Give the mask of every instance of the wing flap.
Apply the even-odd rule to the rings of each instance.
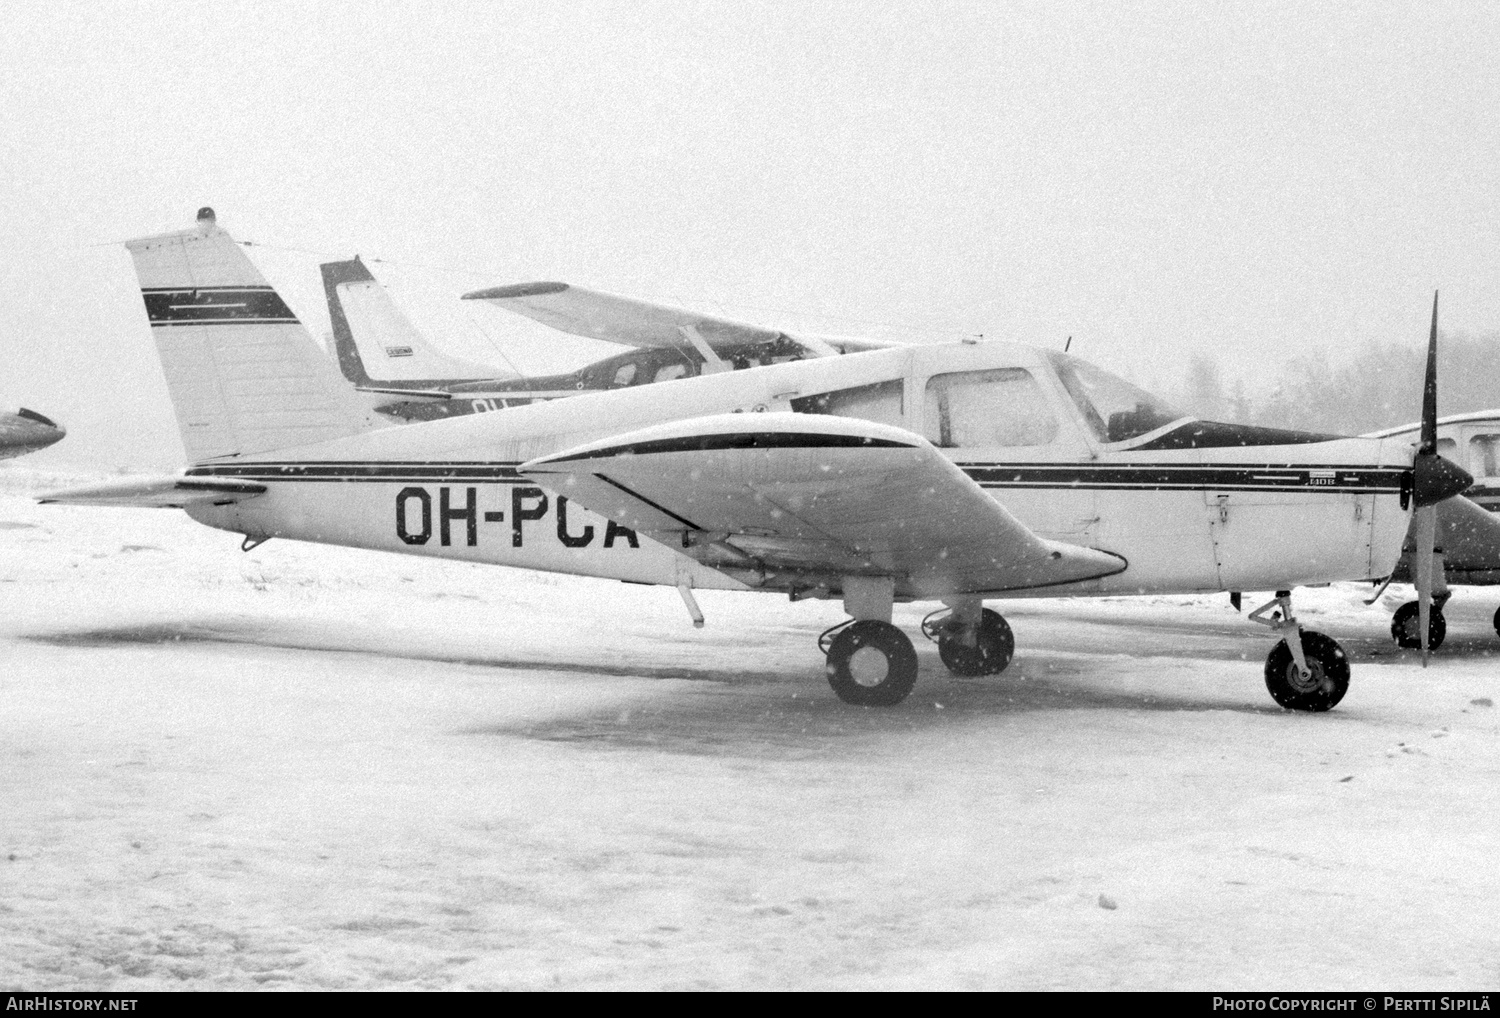
[[[650,428],[529,461],[519,471],[599,513],[673,544],[694,548],[726,545],[772,568],[897,576],[926,593],[1017,589],[1081,581],[1122,571],[1126,562],[1110,553],[1042,540],[1030,531],[926,440],[902,429],[863,421],[819,415],[771,413],[718,415]]]
[[[196,505],[227,505],[253,498],[267,491],[265,484],[219,480],[209,481],[173,476],[108,482],[48,493],[37,499],[42,504],[54,504],[154,508],[185,508]]]

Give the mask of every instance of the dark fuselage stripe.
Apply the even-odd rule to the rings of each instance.
[[[1070,465],[1063,467],[1017,465],[1006,467],[965,468],[965,472],[985,489],[1118,490],[1162,491],[1171,490],[1256,492],[1391,493],[1401,492],[1408,472],[1397,469],[1355,471],[1333,467],[1240,466],[1220,467],[1150,465],[1143,467]],[[232,477],[261,482],[283,481],[407,483],[532,483],[518,472],[517,465],[451,462],[368,463],[346,462],[254,463],[201,466],[188,470],[189,477]]]
[[[522,479],[514,466],[471,464],[416,463],[409,464],[250,464],[192,468],[187,476],[219,476],[242,477],[258,480],[397,481],[414,479],[518,481]]]
[[[773,432],[738,432],[636,442],[577,454],[547,461],[552,464],[619,456],[733,450],[850,448],[916,448],[913,444],[886,439],[840,434]]]
[[[983,486],[1033,487],[1147,488],[1158,489],[1183,488],[1199,489],[1240,488],[1259,490],[1306,489],[1345,490],[1400,490],[1406,471],[1373,469],[1355,470],[1337,467],[1262,465],[1230,466],[1172,465],[1044,466],[1032,465],[986,466],[961,465],[968,475]]]
[[[1028,483],[986,483],[979,485],[986,490],[1041,490],[1064,491],[1089,490],[1160,491],[1264,492],[1281,492],[1341,494],[1354,493],[1393,494],[1402,491],[1398,486],[1370,486],[1356,487],[1304,484],[1273,486],[1257,486],[1232,484],[1194,485],[1179,485],[1141,483],[1137,484],[1111,484],[1042,482]]]
[[[155,321],[150,323],[151,328],[161,328],[191,326],[220,325],[234,325],[239,326],[273,324],[301,324],[297,318],[235,318],[233,319],[199,319],[176,321]]]

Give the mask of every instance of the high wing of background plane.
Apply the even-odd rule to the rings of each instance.
[[[486,367],[452,360],[434,349],[399,310],[362,261],[355,259],[321,265],[337,357],[344,373],[360,390],[382,396],[375,408],[387,417],[407,421],[434,420],[584,393],[656,383],[718,372],[887,347],[894,344],[854,338],[799,335],[560,283],[527,283],[472,292],[462,299],[483,302],[532,319],[564,333],[618,344],[631,348],[572,372],[527,378],[506,376]]]
[[[47,447],[61,440],[67,434],[64,428],[37,412],[21,407],[16,413],[0,413],[0,459],[24,455]]]
[[[861,338],[788,333],[687,310],[557,282],[535,282],[484,289],[464,294],[462,299],[483,301],[525,316],[565,333],[642,348],[695,349],[710,365],[715,358],[725,361],[763,356],[767,349],[791,342],[811,355],[824,356],[886,348],[895,344]]]

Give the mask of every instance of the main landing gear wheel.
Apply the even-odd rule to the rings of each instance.
[[[1416,601],[1403,604],[1394,614],[1391,625],[1391,633],[1397,644],[1403,648],[1421,648],[1419,606]],[[1429,619],[1429,650],[1436,650],[1442,643],[1446,634],[1446,622],[1441,608],[1436,604],[1431,604]],[[1497,613],[1497,631],[1500,631],[1500,613]]]
[[[1283,708],[1313,712],[1327,711],[1340,701],[1348,690],[1350,670],[1346,654],[1338,642],[1318,632],[1303,629],[1301,633],[1303,651],[1310,674],[1303,678],[1284,639],[1276,645],[1268,656],[1265,667],[1265,682],[1271,695]]]
[[[984,609],[975,637],[975,645],[969,646],[963,641],[960,629],[955,624],[941,629],[937,640],[940,659],[954,675],[966,677],[975,677],[999,674],[1007,667],[1014,653],[1014,638],[1011,628],[1000,614],[990,609]],[[953,615],[947,621],[952,622]]]
[[[913,688],[918,670],[917,656],[911,641],[895,626],[885,622],[865,620],[856,622],[839,631],[833,638],[827,653],[827,671],[829,684],[840,699],[852,704],[866,706],[893,706],[904,700]]]
[[[1500,609],[1497,609],[1493,619],[1493,624],[1498,637],[1500,635]]]

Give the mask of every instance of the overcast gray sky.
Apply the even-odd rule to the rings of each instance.
[[[318,336],[326,328],[316,264],[356,252],[397,262],[384,272],[424,325],[461,346],[474,338],[442,317],[465,288],[545,278],[710,306],[752,321],[928,339],[974,333],[1051,345],[1073,334],[1075,352],[1144,381],[1179,377],[1191,352],[1213,352],[1231,373],[1268,376],[1288,354],[1338,350],[1371,338],[1421,341],[1432,287],[1444,289],[1444,328],[1475,333],[1500,329],[1500,15],[1485,4],[1171,4],[490,2],[479,4],[184,4],[0,4],[0,406],[29,405],[69,425],[71,437],[42,457],[101,465],[176,466],[181,451],[127,253],[105,242],[187,226],[204,203],[236,237],[301,249],[251,252]]]

